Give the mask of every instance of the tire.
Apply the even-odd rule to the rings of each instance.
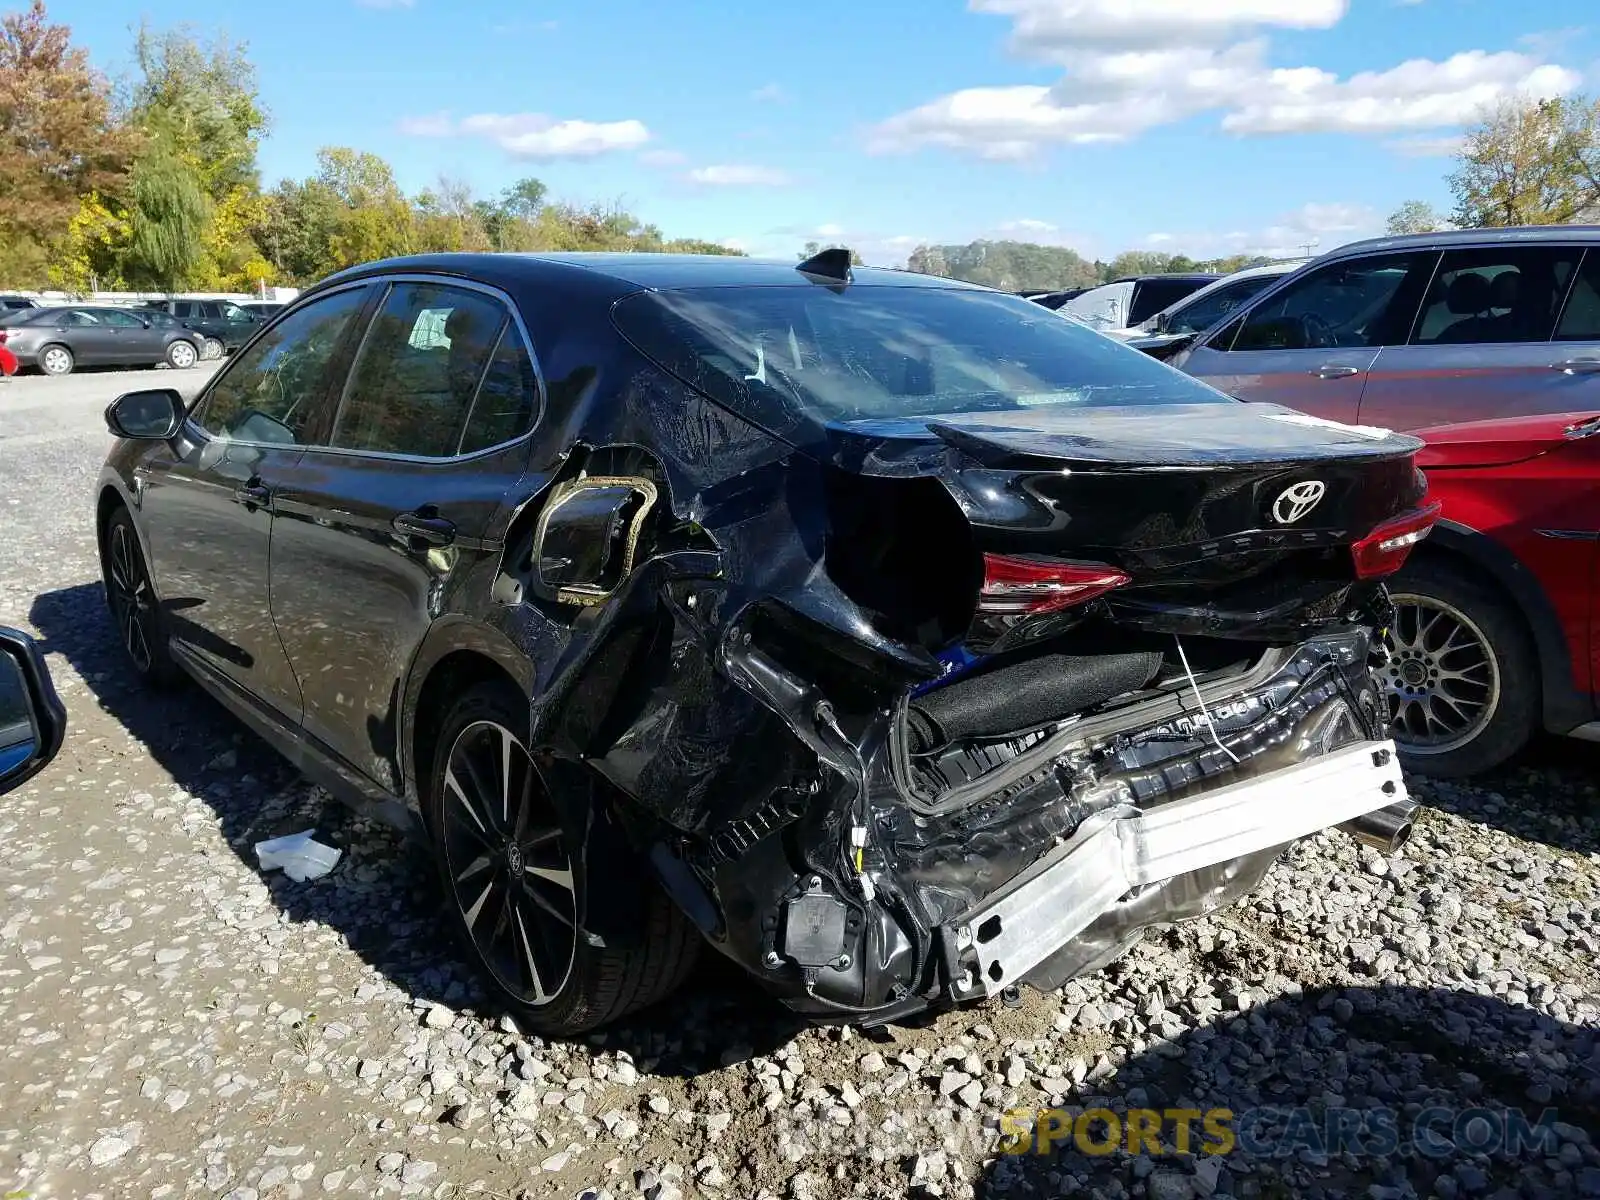
[[[108,519],[101,546],[101,563],[107,602],[117,633],[130,664],[141,679],[154,686],[167,687],[179,680],[182,674],[170,654],[166,633],[132,517],[127,508],[119,506]]]
[[[165,354],[165,360],[169,366],[175,369],[188,369],[194,367],[201,357],[194,344],[184,339],[177,339],[168,345]]]
[[[41,370],[47,375],[62,376],[70,374],[75,366],[75,359],[71,350],[64,345],[54,344],[42,348],[36,358]]]
[[[1397,610],[1387,638],[1392,658],[1381,674],[1390,699],[1393,733],[1405,766],[1421,774],[1442,778],[1463,778],[1497,767],[1525,746],[1541,720],[1541,681],[1536,649],[1522,615],[1487,582],[1438,559],[1423,558],[1407,565],[1388,587]]]
[[[644,864],[620,860],[616,850],[601,850],[592,838],[586,855],[575,860],[557,822],[556,812],[518,736],[512,732],[527,725],[528,702],[506,685],[485,682],[467,690],[446,710],[436,743],[439,748],[423,803],[452,925],[472,959],[526,1027],[551,1037],[570,1037],[611,1022],[664,998],[681,984],[697,958],[702,939],[696,929],[653,881],[640,890],[639,912],[631,915],[642,935],[633,946],[597,946],[579,933],[574,918],[587,887],[604,888],[617,878],[639,877]],[[509,762],[512,788],[503,790],[505,762]]]
[[[216,338],[207,337],[203,340],[200,352],[200,359],[204,361],[213,361],[221,359],[224,355],[225,349],[224,344]]]

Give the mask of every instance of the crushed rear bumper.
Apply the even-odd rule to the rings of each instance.
[[[1021,982],[1049,988],[1114,956],[1148,926],[1196,917],[1220,907],[1253,887],[1285,846],[1302,837],[1408,800],[1393,742],[1369,739],[1284,769],[1146,809],[1121,806],[1094,814],[1065,842],[963,916],[936,931],[948,999],[962,1002],[987,997]]]

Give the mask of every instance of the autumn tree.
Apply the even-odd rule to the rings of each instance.
[[[90,67],[85,51],[71,47],[69,27],[50,24],[42,0],[34,0],[29,8],[0,18],[0,246],[0,281],[20,286],[36,285],[44,279],[52,247],[65,240],[85,198],[117,192],[124,186],[133,140],[113,122],[108,83]]]
[[[1600,214],[1600,100],[1561,98],[1538,101],[1515,97],[1498,103],[1466,137],[1449,181],[1456,198],[1455,224],[1462,227],[1561,224]]]

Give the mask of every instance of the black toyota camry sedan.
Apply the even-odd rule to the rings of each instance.
[[[324,280],[253,337],[188,406],[165,389],[124,394],[106,413],[116,441],[98,487],[97,522],[108,599],[133,667],[154,684],[189,675],[327,789],[424,836],[436,857],[449,920],[490,979],[535,1029],[564,1036],[617,1018],[672,991],[708,943],[809,1018],[869,1023],[1064,980],[1113,960],[1153,924],[1197,916],[1248,892],[1289,842],[1332,825],[1386,848],[1405,840],[1412,816],[1373,680],[1388,611],[1383,583],[1434,521],[1409,438],[1243,403],[1025,300],[948,280],[852,266],[841,251],[799,263],[651,255],[448,255],[375,262]]]

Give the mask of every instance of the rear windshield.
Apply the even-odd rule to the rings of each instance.
[[[639,293],[620,301],[613,312],[620,331],[646,356],[698,389],[777,433],[809,422],[931,416],[1055,406],[1154,405],[1227,401],[1227,397],[1147,356],[1027,300],[995,293],[931,287],[851,286],[839,292],[818,284],[758,288],[715,287]]]

